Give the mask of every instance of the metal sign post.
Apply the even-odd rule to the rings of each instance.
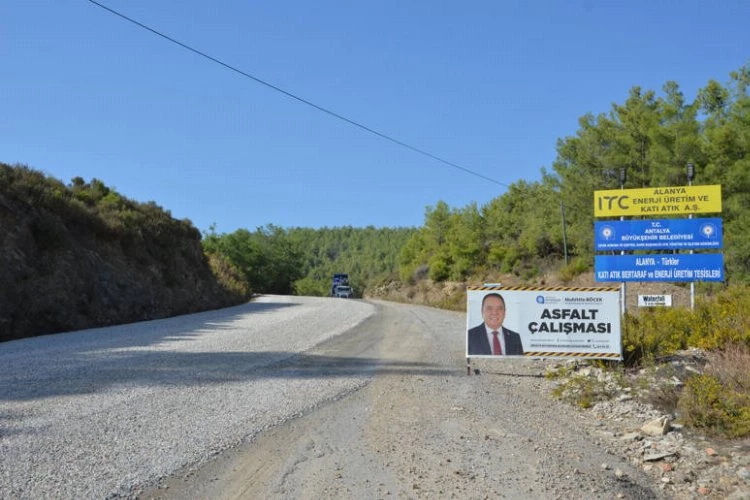
[[[694,163],[687,163],[687,174],[688,186],[692,186],[692,181],[694,177],[695,172]],[[690,285],[690,306],[691,310],[694,310],[695,292],[695,282],[691,280]],[[693,215],[692,213],[688,215],[688,219],[692,219]],[[689,253],[693,254],[692,248]]]
[[[624,280],[621,284],[621,315],[625,316],[626,310],[626,283]],[[620,167],[620,179],[621,189],[624,189],[624,185],[626,180],[626,167]],[[625,250],[621,250],[620,255],[625,255]],[[620,215],[620,221],[624,221],[624,216]]]

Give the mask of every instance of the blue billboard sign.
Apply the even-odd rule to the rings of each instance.
[[[622,221],[595,221],[595,251],[624,250],[683,249],[717,249],[722,247],[722,218],[696,218],[691,219],[632,220]]]
[[[623,282],[630,281],[645,282],[652,281],[675,282],[710,281],[723,281],[723,254],[652,254],[650,255],[601,255],[595,256],[595,277],[597,282]]]

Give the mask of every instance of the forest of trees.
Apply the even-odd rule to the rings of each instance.
[[[676,82],[667,82],[660,93],[633,86],[623,104],[614,103],[608,113],[582,115],[576,135],[558,140],[557,155],[550,169],[541,169],[541,180],[513,182],[505,193],[480,207],[475,203],[457,208],[440,201],[428,208],[421,228],[281,228],[273,226],[219,235],[212,231],[203,236],[206,252],[224,255],[245,276],[254,292],[326,295],[333,272],[349,272],[358,293],[384,279],[411,282],[427,277],[436,281],[478,279],[509,272],[528,280],[546,269],[559,269],[565,256],[571,261],[562,271],[570,276],[593,268],[593,191],[620,188],[620,169],[627,169],[626,188],[658,187],[687,185],[686,167],[689,162],[696,166],[695,185],[718,184],[722,185],[725,265],[727,282],[750,283],[750,70],[747,65],[730,74],[730,81],[724,85],[712,80],[689,103]]]
[[[730,82],[724,86],[713,80],[700,90],[694,102],[687,102],[677,83],[667,81],[660,94],[634,86],[623,104],[614,104],[607,114],[581,116],[577,135],[558,140],[557,157],[550,171],[544,170],[539,182],[520,181],[511,185],[506,193],[480,208],[474,204],[461,208],[452,208],[442,202],[428,208],[424,224],[405,245],[399,261],[401,280],[412,280],[426,274],[434,280],[462,280],[472,276],[486,276],[492,272],[511,272],[522,277],[531,277],[552,262],[561,262],[565,253],[563,237],[562,206],[566,217],[567,251],[572,260],[571,265],[579,271],[593,267],[593,191],[620,188],[620,169],[624,167],[627,173],[625,188],[676,186],[687,185],[686,164],[693,163],[696,167],[695,185],[721,184],[723,201],[724,249],[727,282],[750,282],[750,95],[750,65],[730,74]]]
[[[0,309],[0,325],[13,338],[47,332],[165,316],[237,303],[256,293],[327,295],[333,273],[349,272],[356,296],[364,295],[369,288],[393,281],[413,282],[428,278],[434,280],[477,281],[511,272],[523,280],[533,280],[543,272],[558,271],[563,280],[593,268],[593,191],[620,188],[620,169],[627,169],[626,188],[685,186],[687,163],[696,165],[695,185],[718,184],[722,185],[725,284],[750,284],[750,64],[732,73],[726,85],[710,80],[689,103],[676,82],[667,82],[659,93],[634,86],[622,104],[613,104],[607,113],[583,115],[575,135],[558,140],[557,156],[549,169],[542,169],[539,181],[517,181],[506,192],[481,207],[474,203],[456,209],[441,201],[427,208],[422,228],[282,228],[272,225],[220,235],[213,228],[201,235],[189,220],[178,221],[157,204],[133,202],[99,180],[74,179],[68,185],[22,165],[0,165],[0,253],[3,300]]]
[[[686,185],[686,164],[696,165],[695,184],[722,184],[725,279],[728,283],[750,283],[750,64],[732,72],[726,85],[710,80],[689,103],[676,82],[667,82],[659,93],[634,86],[622,104],[613,104],[607,113],[582,115],[575,135],[558,140],[557,156],[549,169],[542,169],[539,181],[517,181],[505,193],[482,206],[451,207],[441,200],[426,209],[424,224],[418,228],[285,228],[269,225],[253,230],[241,229],[229,234],[217,234],[213,228],[202,235],[201,246],[219,283],[238,298],[254,293],[327,295],[333,273],[349,272],[356,295],[362,295],[368,288],[394,280],[413,282],[426,278],[457,281],[478,280],[511,272],[522,279],[532,279],[543,271],[560,270],[568,277],[593,268],[593,191],[620,188],[620,168],[627,169],[626,188]],[[157,257],[167,289],[191,273],[175,266],[174,249],[201,237],[189,221],[176,221],[155,203],[134,203],[96,179],[88,183],[77,177],[68,186],[29,168],[4,166],[2,187],[5,198],[38,207],[23,219],[42,250],[52,251],[71,242],[73,231],[85,221],[86,233],[117,244],[118,251],[140,263]],[[565,255],[571,259],[567,266],[561,266]],[[15,256],[11,247],[2,255]]]
[[[360,295],[365,289],[387,279],[397,279],[397,260],[400,250],[416,229],[403,228],[345,227],[316,229],[302,228],[283,229],[271,224],[251,232],[245,229],[240,229],[232,233],[219,235],[212,229],[203,236],[204,249],[209,255],[218,254],[227,259],[247,281],[254,291],[264,293],[311,295],[323,296],[330,293],[332,274],[342,272],[349,273],[355,294]]]
[[[390,279],[411,282],[427,277],[435,281],[479,279],[511,272],[523,279],[531,279],[544,270],[559,269],[565,256],[571,260],[561,271],[570,276],[593,268],[593,191],[620,188],[620,169],[627,169],[626,188],[678,186],[687,184],[686,167],[689,162],[696,166],[695,184],[718,184],[722,185],[725,265],[727,282],[750,282],[750,95],[750,65],[731,73],[729,82],[724,85],[712,80],[699,90],[693,102],[688,102],[676,82],[667,82],[660,93],[633,86],[623,104],[614,103],[608,113],[582,115],[576,135],[558,140],[556,157],[550,169],[542,169],[540,181],[517,181],[505,193],[480,207],[475,203],[457,209],[441,201],[426,209],[424,224],[421,228],[282,228],[270,225],[252,231],[241,229],[229,234],[216,234],[213,229],[204,234],[203,247],[208,254],[223,257],[243,277],[254,292],[313,295],[327,295],[333,272],[349,272],[358,295],[368,287]]]

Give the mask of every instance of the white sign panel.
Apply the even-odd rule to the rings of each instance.
[[[466,356],[470,358],[493,358],[504,359],[518,357],[546,358],[553,357],[576,357],[610,359],[622,359],[620,309],[620,288],[591,287],[587,288],[481,286],[467,288]]]
[[[638,295],[638,307],[656,307],[661,306],[672,307],[672,295],[665,295]]]

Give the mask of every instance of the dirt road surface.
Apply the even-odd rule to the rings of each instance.
[[[277,377],[319,377],[322,384],[339,376],[362,373],[371,375],[370,381],[357,390],[342,395],[276,427],[254,436],[199,466],[188,466],[139,494],[142,499],[183,499],[458,498],[579,498],[664,498],[657,485],[621,457],[608,454],[605,446],[594,437],[596,421],[549,397],[550,382],[542,376],[546,362],[530,360],[484,360],[473,364],[482,373],[478,376],[467,376],[464,348],[465,315],[422,307],[374,301],[378,312],[356,327],[297,356],[267,369],[278,371]],[[305,393],[290,396],[304,399]]]

